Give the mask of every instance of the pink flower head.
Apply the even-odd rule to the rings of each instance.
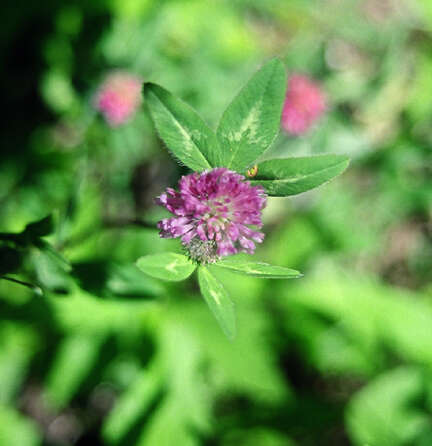
[[[326,98],[324,93],[321,89],[319,85],[306,76],[300,75],[293,75],[289,78],[287,91],[281,121],[282,127],[289,133],[296,135],[300,135],[306,132],[318,119],[324,112],[326,108]]]
[[[224,168],[216,168],[202,173],[195,173],[182,177],[179,182],[179,191],[169,188],[156,199],[156,203],[162,206],[176,216],[161,220],[158,224],[161,238],[173,238],[180,237],[191,258],[200,263],[208,263],[215,262],[219,257],[231,255],[240,252],[253,253],[255,249],[255,242],[263,242],[264,234],[250,227],[262,228],[261,213],[266,204],[266,195],[262,186],[251,186],[244,176]]]
[[[114,127],[124,123],[134,114],[141,102],[141,89],[142,83],[141,79],[136,76],[126,72],[117,71],[108,75],[100,87],[95,99],[95,106],[104,116],[110,126]]]

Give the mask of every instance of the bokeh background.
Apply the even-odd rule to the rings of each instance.
[[[250,446],[432,446],[432,3],[426,0],[160,0],[30,1],[2,2],[0,51],[2,99],[0,189],[0,446],[120,445],[131,446],[245,445]],[[295,281],[272,281],[219,273],[235,302],[238,316],[238,335],[234,342],[226,340],[199,294],[195,278],[175,286],[145,277],[133,263],[144,254],[180,249],[178,241],[162,240],[151,226],[161,212],[151,203],[154,197],[188,171],[171,160],[156,134],[144,105],[122,125],[111,126],[95,108],[95,95],[106,77],[116,69],[158,83],[188,101],[213,127],[236,92],[267,59],[280,56],[290,74],[299,73],[317,81],[328,98],[326,113],[306,132],[296,137],[283,131],[269,152],[273,157],[330,153],[346,154],[352,159],[349,169],[332,183],[296,197],[271,199],[264,214],[266,238],[256,258],[301,270],[305,277]]]

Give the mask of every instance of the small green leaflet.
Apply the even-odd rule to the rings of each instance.
[[[316,156],[280,159],[275,159],[264,161],[258,165],[258,172],[251,184],[256,185],[260,185],[264,187],[268,195],[273,196],[279,196],[296,195],[314,188],[332,179],[343,172],[347,167],[349,163],[349,158],[342,155],[319,155]]]
[[[223,286],[210,272],[206,267],[200,266],[198,270],[198,277],[200,289],[209,307],[226,336],[230,339],[234,339],[236,332],[236,327],[234,305]]]
[[[235,272],[262,278],[279,279],[285,279],[298,278],[303,276],[301,273],[295,270],[279,266],[275,266],[261,262],[254,262],[235,260],[230,260],[226,259],[214,265],[216,266],[228,269]]]
[[[279,59],[273,59],[263,66],[250,80],[224,112],[218,128],[217,133],[223,151],[217,164],[243,173],[272,143],[279,131],[282,108],[284,100],[286,87],[286,69]]]
[[[144,256],[137,260],[136,264],[139,269],[150,276],[159,279],[171,281],[182,281],[191,275],[197,266],[189,260],[186,256],[179,254],[167,252],[169,253],[163,253]]]
[[[217,159],[220,150],[217,138],[215,134],[192,108],[163,88],[153,83],[145,83],[143,92],[146,104],[148,105],[152,118],[160,136],[177,159],[193,170],[200,172],[217,165],[213,162]]]

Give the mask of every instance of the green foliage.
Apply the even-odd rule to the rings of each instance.
[[[54,224],[52,214],[40,220],[29,224],[25,228],[24,232],[30,239],[34,240],[40,237],[46,236],[50,234],[54,231]]]
[[[155,84],[147,83],[144,86],[144,96],[145,100],[148,105],[157,129],[160,135],[176,158],[194,171],[200,171],[208,169],[214,164],[219,148],[216,137],[212,131],[202,120],[194,110],[186,104],[161,87]]]
[[[146,412],[160,389],[161,381],[159,376],[160,370],[154,366],[149,370],[145,370],[139,374],[120,398],[117,402],[115,407],[110,413],[103,426],[103,435],[110,444],[116,444],[125,436],[142,413]]]
[[[44,243],[41,247],[41,249],[33,249],[30,254],[30,257],[33,263],[38,282],[42,287],[44,289],[57,291],[61,293],[68,289],[70,284],[70,278],[68,274],[71,268],[68,262],[61,256],[48,244]]]
[[[235,326],[235,315],[234,306],[224,288],[205,266],[202,265],[198,267],[198,278],[200,290],[210,309],[216,318],[226,336],[230,339],[234,339],[236,331]],[[174,253],[162,253],[142,257],[137,260],[136,264],[141,271],[153,277],[164,280],[173,281],[180,281],[189,277],[193,272],[197,265],[195,264],[185,256]],[[230,270],[236,273],[263,278],[280,279],[300,278],[302,274],[295,270],[279,266],[275,266],[261,262],[254,262],[243,260],[238,258],[234,260],[228,258],[217,262],[213,265]]]
[[[263,186],[270,196],[282,196],[295,195],[310,190],[327,182],[343,172],[347,167],[349,163],[349,159],[345,156],[339,155],[322,155],[318,156],[267,160],[259,163],[257,174],[251,184]]]
[[[22,263],[22,255],[20,251],[16,249],[9,246],[3,245],[5,246],[0,246],[0,276],[8,273],[12,273],[18,270]]]
[[[263,66],[249,81],[229,106],[223,114],[217,130],[217,134],[223,148],[219,164],[243,173],[273,142],[279,131],[280,120],[286,87],[286,73],[283,65],[279,60],[274,59]]]
[[[175,437],[182,445],[197,444],[197,439],[193,432],[204,432],[208,430],[210,417],[208,393],[199,372],[201,355],[195,338],[175,322],[171,321],[163,327],[163,331],[160,336],[160,359],[164,370],[162,374],[167,378],[167,394],[162,398],[147,427],[139,437],[138,445],[150,446],[156,443],[168,446]],[[182,367],[177,366],[181,363]]]
[[[213,167],[223,166],[243,173],[273,142],[279,131],[280,119],[286,86],[286,73],[281,61],[274,59],[266,64],[254,75],[229,106],[223,115],[217,131],[218,139],[197,114],[186,104],[158,85],[148,83],[144,84],[144,97],[149,108],[156,127],[160,135],[176,158],[193,170],[200,171]]]
[[[0,406],[0,444],[5,446],[9,444],[18,444],[24,446],[36,446],[41,444],[41,435],[35,423],[21,415],[19,412],[9,408]]]
[[[2,133],[2,159],[0,171],[0,446],[51,446],[71,444],[130,445],[170,445],[343,446],[430,446],[432,442],[432,321],[431,164],[432,60],[430,2],[369,1],[323,2],[316,0],[167,1],[101,0],[97,2],[41,2],[34,8],[4,8],[6,26],[2,26],[3,99],[9,114]],[[291,197],[270,199],[263,215],[266,238],[256,254],[259,260],[304,272],[302,280],[266,280],[226,267],[240,255],[192,273],[195,266],[179,254],[161,254],[180,249],[178,241],[160,238],[153,226],[165,215],[153,203],[153,199],[191,169],[202,170],[227,162],[242,174],[257,163],[258,173],[248,180],[265,185],[269,194]],[[301,73],[319,82],[328,99],[325,115],[300,137],[278,131],[286,74]],[[143,106],[123,126],[109,127],[94,107],[98,86],[112,66],[133,73],[146,81]],[[229,342],[200,296],[200,281],[218,312],[214,296],[231,296],[235,304],[236,337]],[[231,300],[218,319],[234,328]],[[255,136],[254,110],[266,117]],[[180,260],[174,271],[165,271],[166,258]],[[346,155],[352,160],[348,171],[336,181],[327,183],[347,167]],[[25,48],[33,57],[11,60]],[[166,156],[160,136],[179,163]],[[145,274],[133,262],[144,256]],[[166,280],[168,276],[188,279],[183,283]],[[242,269],[255,258],[243,256]],[[237,132],[239,141],[226,140]],[[174,95],[147,80],[167,87]]]
[[[0,240],[12,242],[20,246],[34,245],[38,245],[46,243],[39,238],[46,236],[50,234],[54,231],[54,223],[52,214],[48,216],[36,221],[27,224],[24,229],[19,233],[0,233]]]
[[[351,400],[346,414],[348,426],[357,445],[367,444],[372,446],[377,445],[402,445],[413,442],[429,423],[428,415],[422,411],[419,402],[421,396],[423,384],[422,373],[418,368],[401,367],[381,375],[366,386]]]
[[[192,274],[196,267],[186,256],[174,253],[162,253],[152,255],[144,256],[138,259],[136,263],[139,269],[145,273],[153,277],[164,280],[175,281],[180,281],[185,279]]]
[[[97,364],[98,354],[101,344],[101,339],[95,335],[80,334],[69,336],[59,345],[49,374],[46,381],[45,388],[45,396],[50,405],[54,407],[58,410],[64,408],[70,401],[77,392],[84,379]]]
[[[230,339],[234,339],[236,332],[234,305],[223,286],[211,273],[206,267],[200,266],[198,270],[198,275],[200,290],[209,307],[225,334]]]
[[[155,125],[160,135],[177,158],[193,169],[199,172],[210,167],[224,166],[242,172],[265,151],[278,134],[286,84],[286,72],[280,60],[275,59],[269,62],[254,75],[227,109],[222,117],[217,133],[220,145],[212,132],[192,109],[163,88],[149,83],[144,85],[144,96],[148,104]],[[345,157],[325,157],[305,158],[293,160],[271,161],[264,163],[263,178],[276,178],[276,180],[260,182],[274,195],[288,195],[302,192],[312,188],[332,178],[346,168],[349,160]],[[223,288],[204,266],[199,273],[200,290],[227,337],[233,340],[235,333],[235,319],[233,306]],[[144,272],[156,278],[178,281],[188,277],[194,270],[190,261],[177,254],[172,254],[141,257],[137,262],[137,266]],[[266,278],[291,278],[302,276],[299,272],[282,267],[276,267],[264,263],[236,261],[217,263],[221,266],[241,273]],[[285,185],[297,181],[294,189]]]
[[[2,385],[0,392],[0,404],[6,405],[14,401],[19,392],[25,378],[25,371],[29,365],[31,359],[34,352],[38,350],[38,345],[36,337],[33,331],[28,329],[17,330],[13,323],[3,322],[0,327],[1,350],[0,357],[0,378]]]
[[[216,264],[216,265],[239,273],[263,278],[278,279],[300,278],[302,274],[295,270],[283,267],[270,265],[266,263],[260,262],[245,261],[239,260],[233,260],[228,258]]]

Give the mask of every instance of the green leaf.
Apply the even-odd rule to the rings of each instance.
[[[169,316],[158,334],[158,354],[160,354],[160,367],[156,372],[156,377],[164,379],[162,390],[162,394],[158,394],[149,405],[152,410],[150,413],[139,437],[133,444],[137,446],[172,446],[174,438],[177,445],[184,446],[196,446],[203,443],[197,438],[210,431],[210,421],[212,417],[211,399],[202,380],[202,362],[204,357],[202,348],[199,339],[190,332],[190,327]],[[130,444],[130,441],[123,441],[114,444]],[[138,420],[142,425],[142,413]]]
[[[343,172],[347,167],[349,163],[349,158],[342,155],[320,155],[316,156],[266,160],[259,164],[257,174],[251,184],[256,185],[260,185],[264,187],[268,195],[273,196],[280,196],[295,195],[312,189],[330,180]]]
[[[144,86],[144,96],[157,130],[169,149],[170,149],[176,158],[194,171],[202,171],[210,168],[215,165],[215,159],[220,151],[218,141],[215,134],[191,107],[179,99],[163,88],[153,83],[146,83]]]
[[[46,381],[44,392],[47,399],[56,409],[61,409],[65,407],[79,390],[79,388],[86,378],[96,366],[102,342],[104,337],[79,333],[66,337],[60,344]]]
[[[60,269],[66,272],[71,272],[72,268],[69,261],[62,255],[49,243],[43,240],[38,240],[34,243],[40,250],[45,252],[47,256],[49,256],[52,261],[57,264]]]
[[[224,112],[217,131],[220,143],[223,148],[218,164],[243,173],[272,143],[279,131],[281,115],[286,86],[286,71],[281,61],[277,59],[273,59],[262,67],[250,80]]]
[[[54,231],[54,222],[51,214],[41,219],[32,223],[27,224],[24,231],[27,234],[33,239],[40,237],[46,236],[50,234]]]
[[[17,410],[11,407],[0,405],[0,443],[2,446],[7,445],[34,446],[38,446],[42,444],[42,434],[40,426],[33,420],[24,416]]]
[[[33,249],[31,255],[32,262],[36,272],[38,280],[42,287],[56,292],[65,293],[69,289],[71,279],[68,273],[71,268],[68,262],[49,245],[42,240],[38,240],[38,245],[40,249]]]
[[[22,263],[22,252],[19,251],[11,247],[7,246],[0,246],[0,276],[8,273],[12,273],[18,270]]]
[[[21,246],[27,246],[31,244],[36,244],[40,242],[44,242],[39,237],[44,237],[50,234],[54,231],[54,222],[52,214],[51,214],[41,219],[26,225],[24,230],[19,233],[0,233],[0,240],[9,241],[13,242]]]
[[[214,265],[239,273],[263,278],[280,279],[298,278],[303,276],[301,273],[293,269],[285,268],[287,267],[275,266],[261,262],[253,262],[237,260],[224,260]]]
[[[140,270],[134,265],[126,264],[128,265],[114,264],[109,267],[108,273],[109,273],[106,284],[106,288],[109,294],[125,297],[154,297],[162,294],[164,290],[164,287],[161,282],[150,278],[142,274]]]
[[[409,444],[418,444],[415,440],[429,425],[429,416],[420,404],[424,387],[424,381],[421,369],[413,366],[405,366],[388,371],[375,378],[352,397],[346,410],[346,426],[354,445],[384,445],[401,446]]]
[[[145,273],[153,277],[164,280],[175,281],[180,281],[185,279],[190,276],[197,266],[189,260],[186,256],[179,254],[167,252],[169,253],[163,253],[145,256],[142,257],[137,260],[136,264],[139,269]]]
[[[198,276],[200,289],[209,307],[226,336],[230,339],[234,339],[236,333],[236,329],[234,305],[223,286],[210,272],[206,267],[201,266],[198,271]]]
[[[34,356],[39,353],[37,333],[29,327],[21,327],[17,329],[16,322],[6,322],[2,321],[0,325],[0,381],[2,384],[0,388],[0,405],[4,405],[13,404],[22,387],[23,383],[27,377],[29,365]]]
[[[10,277],[2,276],[1,275],[0,280],[3,280],[17,284],[28,288],[38,295],[40,296],[43,295],[43,290],[37,285],[27,282],[14,278]]]
[[[153,367],[148,370],[143,370],[140,374],[128,387],[123,394],[118,397],[116,404],[107,417],[104,422],[102,431],[104,437],[109,444],[117,444],[127,433],[139,418],[148,408],[159,391],[161,376],[160,370],[156,367]]]

